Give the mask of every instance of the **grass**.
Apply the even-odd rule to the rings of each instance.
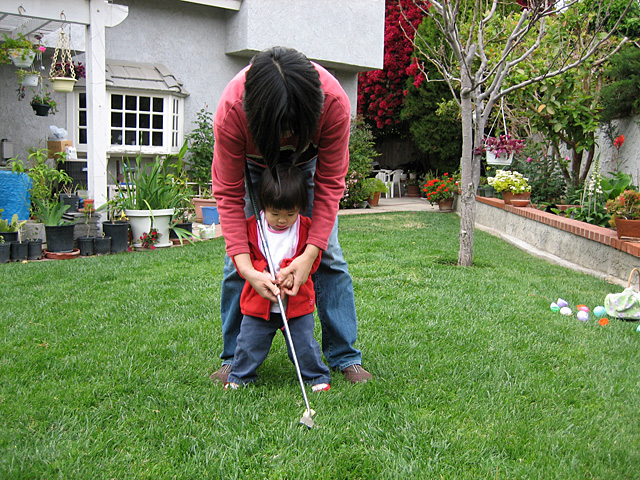
[[[310,396],[316,427],[309,431],[297,424],[304,410],[302,396],[281,337],[277,338],[255,386],[228,393],[208,378],[217,365],[221,344],[218,309],[224,245],[221,239],[179,248],[66,261],[0,265],[4,304],[0,328],[0,478],[143,478],[162,479],[244,478],[287,479],[509,478],[618,479],[640,477],[640,417],[637,410],[640,335],[634,323],[612,321],[607,327],[551,312],[548,305],[559,297],[592,307],[602,304],[607,293],[622,289],[533,257],[478,230],[473,267],[457,268],[458,217],[429,212],[341,216],[341,243],[353,277],[359,321],[359,347],[363,350],[365,366],[376,376],[370,384],[352,386],[335,372],[331,391]]]

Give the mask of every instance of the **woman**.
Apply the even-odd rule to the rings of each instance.
[[[278,274],[277,280],[293,275],[293,287],[281,289],[287,295],[295,296],[308,277],[316,257],[322,251],[320,267],[314,276],[318,313],[322,327],[322,345],[325,358],[331,369],[340,369],[351,383],[365,382],[372,377],[362,366],[361,352],[354,347],[357,337],[357,323],[351,278],[337,239],[337,211],[344,189],[344,179],[348,166],[348,147],[350,128],[350,106],[348,98],[336,79],[320,66],[311,62],[301,53],[286,47],[274,47],[255,56],[250,65],[237,74],[225,88],[214,117],[214,155],[212,167],[212,180],[227,252],[222,282],[221,313],[223,340],[222,367],[212,375],[212,379],[226,382],[235,349],[242,317],[239,301],[245,278],[262,297],[275,301],[276,287],[269,275],[255,270],[250,261],[245,219],[251,215],[250,203],[246,197],[245,180],[256,186],[264,169],[269,168],[274,174],[277,163],[293,163],[305,173],[309,196],[309,207],[305,215],[313,219],[304,252]]]

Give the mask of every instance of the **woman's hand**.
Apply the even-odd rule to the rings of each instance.
[[[272,302],[276,302],[277,300],[276,296],[280,293],[280,290],[276,284],[272,281],[271,276],[267,271],[263,272],[260,272],[254,269],[250,257],[249,253],[245,253],[234,256],[234,260],[237,270],[244,279],[250,283],[250,284],[260,296]]]
[[[300,286],[306,283],[313,265],[320,252],[319,248],[311,244],[307,244],[303,253],[292,261],[289,266],[281,269],[276,278],[284,293],[291,296],[296,296],[299,290]],[[293,282],[289,281],[291,276],[293,277]]]

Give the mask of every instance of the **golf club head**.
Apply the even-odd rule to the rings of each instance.
[[[304,425],[309,429],[310,429],[314,426],[314,422],[312,418],[309,416],[304,415],[300,420],[300,423]]]

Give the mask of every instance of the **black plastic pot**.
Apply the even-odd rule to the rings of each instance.
[[[9,262],[11,254],[11,244],[9,243],[0,243],[0,264]]]
[[[48,116],[50,108],[51,108],[50,105],[33,103],[31,105],[34,111],[37,116]]]
[[[18,232],[0,232],[0,236],[3,236],[4,238],[5,243],[10,244],[11,242],[18,241]]]
[[[74,224],[69,225],[51,226],[45,226],[47,246],[47,251],[54,252],[71,252],[74,247],[74,238],[73,234],[74,230]]]
[[[42,248],[43,242],[40,238],[35,240],[28,241],[28,249],[27,260],[38,260],[42,258]]]
[[[111,237],[105,237],[96,237],[94,240],[94,251],[96,255],[108,255],[111,250]]]
[[[119,253],[127,251],[129,243],[129,224],[126,222],[102,222],[104,237],[111,237],[111,247],[110,249],[111,253]]]
[[[28,241],[20,242],[16,241],[11,243],[11,257],[12,261],[20,261],[27,260],[28,252]]]
[[[189,223],[179,223],[175,224],[175,228],[179,228],[189,231],[187,232],[192,232],[192,222],[187,222]],[[172,239],[177,239],[179,238],[172,228],[169,233],[169,238]]]
[[[89,256],[94,255],[94,237],[80,237],[77,239],[81,257],[82,256]]]
[[[65,213],[73,213],[78,211],[78,207],[80,199],[79,195],[72,195],[62,193],[59,198],[64,205],[68,205],[71,207]]]

